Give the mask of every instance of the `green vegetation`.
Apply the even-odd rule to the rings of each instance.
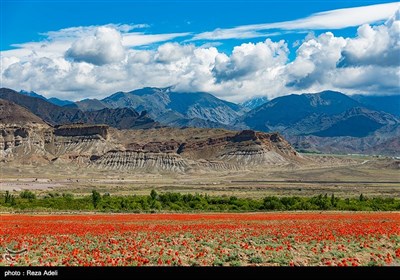
[[[97,206],[101,200],[101,196],[99,192],[95,190],[93,190],[92,193],[92,199],[93,207],[96,208],[97,208]]]
[[[310,197],[301,197],[297,196],[283,197],[268,196],[263,199],[241,198],[233,196],[210,196],[206,194],[183,194],[170,192],[162,193],[158,193],[153,189],[149,195],[113,196],[108,193],[101,195],[98,191],[93,190],[91,195],[80,197],[75,197],[71,194],[67,193],[49,193],[42,197],[38,197],[33,193],[29,191],[21,192],[19,196],[15,196],[7,192],[0,194],[0,208],[20,210],[68,210],[114,212],[156,212],[163,211],[186,212],[196,211],[217,212],[237,212],[260,211],[317,210],[339,210],[362,211],[393,211],[400,210],[400,199],[375,197],[369,198],[362,194],[358,197],[344,199],[327,194]]]
[[[36,198],[36,196],[33,192],[26,190],[24,190],[24,191],[20,193],[20,197],[23,198],[27,199],[32,200]]]

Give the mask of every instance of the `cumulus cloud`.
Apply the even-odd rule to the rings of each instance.
[[[336,37],[330,32],[324,33],[316,38],[311,37],[300,46],[296,53],[296,59],[285,67],[285,71],[287,83],[286,87],[298,91],[318,91],[328,89],[336,89],[348,93],[396,93],[400,92],[399,76],[400,72],[399,37],[399,30],[396,26],[400,23],[397,16],[384,24],[376,26],[365,25],[359,26],[356,38],[348,38]]]
[[[340,65],[345,66],[375,65],[388,66],[396,66],[400,65],[400,40],[399,42],[400,34],[400,10],[398,10],[393,18],[388,21],[386,25],[382,25],[373,27],[369,25],[363,25],[358,28],[357,33],[357,37],[354,39],[349,39],[342,53],[343,58],[342,59]]]
[[[336,68],[337,61],[341,58],[341,50],[346,44],[346,40],[340,37],[336,37],[330,32],[326,32],[315,38],[306,41],[298,48],[296,58],[293,62],[288,64],[286,68],[286,73],[288,76],[288,81],[287,86],[296,89],[306,89],[316,83],[321,84],[325,84],[330,77],[326,74],[331,70]]]
[[[30,42],[19,44],[13,44],[14,49],[1,52],[2,57],[16,57],[22,60],[30,60],[34,56],[56,58],[64,55],[71,48],[74,43],[85,41],[87,44],[89,40],[84,40],[89,37],[95,42],[96,36],[96,32],[98,32],[99,28],[115,30],[115,33],[122,38],[121,42],[122,46],[126,48],[150,45],[156,43],[164,42],[179,37],[187,36],[191,33],[177,33],[155,34],[146,34],[143,32],[132,31],[138,29],[146,28],[149,26],[145,24],[128,25],[126,24],[109,24],[101,26],[86,26],[72,27],[40,34],[47,37],[43,41],[37,42]],[[97,42],[101,43],[98,39]]]
[[[66,57],[75,61],[88,62],[97,65],[101,65],[118,62],[125,58],[125,50],[122,44],[122,38],[119,32],[113,28],[105,27],[99,27],[93,36],[84,37],[80,38],[73,43],[70,49],[68,49],[65,55]]]
[[[126,32],[130,27],[102,26],[72,29],[66,32],[64,38],[59,34],[52,34],[52,39],[40,42],[22,44],[18,49],[1,52],[1,74],[3,86],[17,89],[33,90],[45,95],[74,100],[85,98],[101,98],[118,91],[126,91],[147,86],[161,87],[174,86],[175,90],[188,92],[201,91],[210,92],[221,98],[236,102],[255,96],[265,95],[272,98],[290,93],[313,92],[330,89],[350,93],[399,93],[400,62],[398,58],[400,21],[398,11],[396,16],[379,25],[361,25],[354,37],[345,38],[336,35],[332,32],[326,32],[316,36],[311,33],[298,43],[294,59],[288,61],[289,53],[287,42],[268,39],[255,43],[245,43],[235,46],[231,54],[224,53],[212,44],[197,46],[192,43],[167,42],[150,48],[132,48],[134,36],[141,36],[136,32]],[[175,38],[183,33],[165,34],[157,39]]]
[[[177,43],[167,43],[159,47],[155,56],[156,61],[160,63],[171,63],[179,61],[183,59],[192,55],[194,49],[194,45],[183,45],[183,46]]]
[[[265,42],[253,43],[246,43],[235,47],[230,57],[222,54],[218,56],[214,67],[213,72],[218,81],[237,79],[244,79],[258,72],[263,70],[267,71],[272,68],[285,64],[287,60],[288,51],[287,44],[282,40],[278,42],[273,42],[269,39],[266,39]]]
[[[352,93],[351,90],[355,90],[355,93],[359,92],[368,93],[368,92],[375,93],[399,93],[400,85],[399,83],[400,71],[399,67],[385,67],[368,65],[370,66],[359,67],[337,68],[332,76],[332,84],[337,88],[347,92]]]

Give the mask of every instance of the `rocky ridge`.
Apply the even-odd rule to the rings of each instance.
[[[2,124],[0,128],[0,134],[4,135],[0,140],[0,161],[7,162],[54,164],[62,163],[75,164],[88,168],[151,172],[188,172],[200,170],[236,170],[275,165],[284,165],[298,163],[304,160],[278,133],[264,133],[247,130],[239,132],[223,130],[203,129],[185,129],[171,128],[144,130],[119,130],[103,125],[76,124],[53,127],[46,124],[28,124],[13,126]],[[149,139],[147,131],[151,134],[158,135],[158,139]],[[179,137],[167,139],[170,135],[175,134]]]

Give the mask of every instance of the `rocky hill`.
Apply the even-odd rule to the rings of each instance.
[[[249,111],[261,106],[268,102],[269,100],[267,97],[263,96],[261,97],[257,97],[250,99],[247,100],[239,104],[245,109],[245,111]]]
[[[0,127],[0,161],[26,164],[76,164],[86,168],[106,169],[151,172],[196,172],[200,170],[216,171],[221,170],[243,170],[268,166],[300,164],[305,161],[290,145],[283,137],[276,133],[265,133],[248,130],[239,132],[219,129],[183,128],[159,128],[131,130],[120,130],[104,125],[82,124],[74,124],[51,126],[42,121],[38,117],[21,108],[20,113],[8,113],[4,123]],[[11,112],[17,105],[4,101],[0,107],[3,112]],[[18,121],[11,125],[8,121],[10,117]]]
[[[51,125],[78,123],[95,124],[105,124],[120,129],[146,129],[164,126],[183,128],[189,127],[206,128],[220,128],[230,130],[251,130],[267,132],[279,132],[299,150],[329,153],[360,153],[399,156],[396,142],[400,135],[397,128],[400,124],[399,111],[400,95],[386,96],[372,96],[358,95],[350,96],[334,91],[325,91],[317,93],[294,94],[269,100],[264,97],[254,98],[238,105],[219,99],[208,93],[200,92],[189,93],[175,92],[169,88],[146,88],[125,92],[118,92],[101,100],[93,99],[86,99],[60,107],[47,101],[51,100],[33,92],[21,92],[21,94],[9,89],[0,89],[0,97],[24,107]]]
[[[141,114],[130,108],[120,108],[112,109],[106,108],[101,110],[85,112],[79,109],[66,106],[61,107],[53,104],[41,98],[24,95],[10,89],[2,88],[0,90],[0,98],[4,99],[19,105],[30,111],[32,113],[52,125],[58,125],[74,123],[104,124],[121,129],[148,128],[161,126],[159,124],[149,117],[144,110]]]
[[[6,125],[29,124],[46,124],[43,120],[26,109],[16,104],[0,98],[0,125]]]
[[[96,155],[90,158],[90,165],[105,168],[151,170],[165,170],[186,172],[201,169],[214,170],[260,168],[264,166],[299,164],[304,160],[278,133],[264,133],[248,130],[237,132],[220,129],[180,128],[160,128],[162,129],[113,131],[112,136],[118,143],[122,143],[124,149],[113,150],[101,155]]]
[[[323,137],[335,137],[340,136],[363,137],[371,134],[378,129],[386,125],[392,125],[399,124],[400,120],[394,116],[385,112],[377,111],[367,108],[362,104],[355,100],[341,93],[332,91],[325,91],[320,93],[312,94],[290,95],[276,98],[249,112],[242,118],[242,122],[246,124],[249,128],[262,131],[278,131],[286,135],[294,136],[299,135],[313,135]]]
[[[333,137],[323,137],[311,135],[303,136],[286,136],[286,138],[298,151],[318,152],[340,154],[362,154],[377,155],[396,156],[400,156],[400,125],[387,125],[378,129],[372,134],[365,137],[353,137],[349,136]]]
[[[378,95],[353,95],[350,97],[356,100],[368,108],[374,110],[386,112],[398,117],[400,117],[400,95],[399,94],[395,95],[384,96]]]
[[[99,108],[99,106],[107,106],[111,108],[120,108],[127,107],[139,111],[146,110],[152,118],[165,125],[184,126],[193,123],[196,119],[208,122],[213,127],[221,127],[232,124],[240,114],[242,107],[236,104],[222,100],[208,93],[202,92],[193,92],[189,93],[181,92],[175,92],[170,88],[144,88],[128,92],[118,92],[108,97],[101,100],[92,100],[76,103],[82,110],[90,110],[93,108]]]
[[[32,91],[27,91],[21,90],[19,93],[26,96],[35,97],[49,102],[53,104],[58,106],[75,105],[75,103],[71,101],[67,100],[62,100],[54,97],[48,98],[44,97],[44,96]]]

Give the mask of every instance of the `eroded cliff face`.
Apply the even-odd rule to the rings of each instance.
[[[109,127],[105,125],[97,125],[76,124],[72,125],[66,125],[55,127],[53,134],[53,141],[46,146],[46,150],[52,153],[53,157],[64,159],[68,158],[75,159],[79,157],[81,161],[89,163],[89,158],[95,154],[103,154],[112,149],[123,149],[123,146],[116,143],[109,139]]]
[[[56,126],[54,130],[54,135],[58,136],[69,137],[73,137],[80,136],[84,137],[95,136],[100,136],[104,139],[106,140],[108,136],[108,131],[109,127],[106,125],[97,125],[77,124],[70,124],[72,125],[68,125]]]
[[[211,138],[200,141],[182,144],[177,152],[181,155],[196,159],[204,158],[209,159],[219,160],[233,164],[243,165],[278,164],[284,164],[290,161],[296,161],[302,159],[292,147],[292,146],[277,133],[263,133],[250,130],[245,130],[235,134],[227,135],[223,137],[215,138]]]
[[[270,165],[281,165],[299,163],[303,160],[283,137],[276,133],[264,133],[247,130],[239,132],[220,130],[194,129],[186,130],[174,128],[150,131],[151,137],[147,136],[145,132],[134,130],[120,131],[112,129],[105,125],[97,125],[77,124],[54,127],[43,124],[15,125],[9,126],[3,124],[0,128],[0,160],[5,161],[17,160],[24,163],[70,163],[98,169],[109,169],[129,171],[162,172],[185,172],[199,170],[237,170]]]
[[[100,156],[92,156],[91,158],[90,165],[99,168],[123,170],[136,170],[152,172],[157,171],[185,172],[189,169],[190,165],[188,161],[177,154],[173,153],[161,153],[146,151],[131,151],[109,151]]]
[[[29,123],[27,124],[0,124],[0,160],[5,161],[17,160],[22,163],[51,162],[55,161],[60,157],[66,159],[74,159],[78,157],[86,157],[89,159],[92,154],[97,153],[104,153],[111,149],[121,148],[122,147],[107,140],[108,127],[103,125],[71,125],[54,128],[46,124],[37,124]]]
[[[16,124],[0,124],[0,161],[8,161],[17,159],[23,163],[29,163],[37,161],[41,162],[46,161],[52,156],[45,150],[45,145],[52,141],[52,132],[49,126],[45,124],[34,124],[32,123],[28,125]]]

